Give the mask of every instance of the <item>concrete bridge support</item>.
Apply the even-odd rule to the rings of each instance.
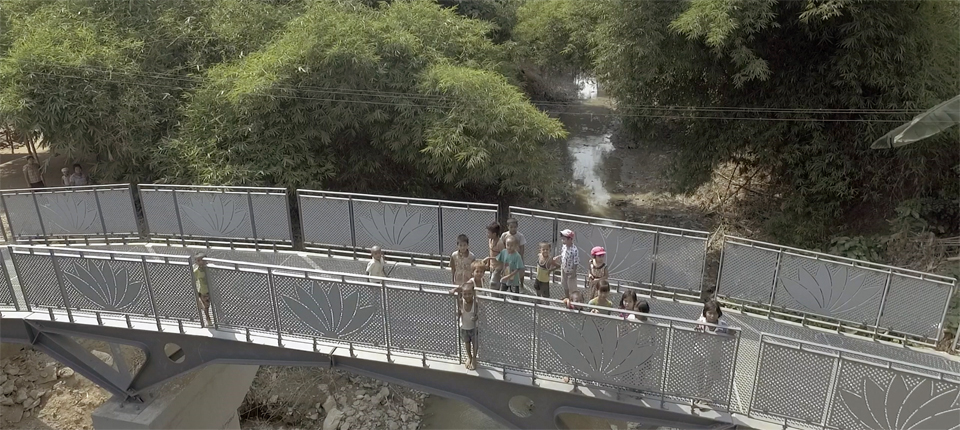
[[[125,399],[114,396],[92,414],[94,429],[101,430],[192,429],[209,429],[240,430],[240,423],[237,409],[242,402],[259,368],[255,365],[231,365],[213,364],[185,375],[154,392],[147,394],[151,402],[143,404],[132,404]]]

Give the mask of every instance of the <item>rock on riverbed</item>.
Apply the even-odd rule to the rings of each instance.
[[[393,430],[414,430],[419,428],[422,417],[423,403],[426,394],[400,386],[327,368],[295,367],[265,367],[261,368],[239,411],[241,416],[241,425],[244,429],[271,430],[302,428],[317,428],[325,430],[356,430],[373,428]]]

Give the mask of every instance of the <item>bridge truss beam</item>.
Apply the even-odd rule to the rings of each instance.
[[[735,428],[729,424],[703,417],[608,400],[574,393],[539,388],[463,374],[376,361],[275,347],[224,339],[210,338],[174,333],[160,333],[111,327],[28,320],[17,318],[1,318],[0,341],[29,345],[53,357],[103,388],[135,407],[142,407],[153,399],[163,383],[210,364],[238,364],[330,367],[406,386],[433,394],[468,402],[510,428],[556,428],[563,425],[557,418],[562,413],[575,413],[643,423],[647,425],[689,429]],[[77,342],[75,338],[85,338],[136,347],[145,352],[146,360],[135,374],[124,372],[126,366],[119,362],[116,369],[94,355]],[[518,415],[510,408],[510,399],[522,395],[532,401],[532,407]],[[164,347],[169,344],[179,345],[180,350],[172,354]],[[123,360],[115,351],[116,360]]]

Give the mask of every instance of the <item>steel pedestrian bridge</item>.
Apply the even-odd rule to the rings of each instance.
[[[942,340],[950,299],[959,294],[955,279],[732,237],[723,238],[720,274],[714,294],[723,304],[731,335],[696,332],[709,233],[511,207],[528,242],[528,262],[538,241],[556,242],[558,230],[573,228],[583,256],[594,245],[606,246],[615,304],[624,291],[634,290],[652,306],[646,322],[566,309],[555,300],[482,291],[477,371],[464,369],[448,266],[459,233],[468,234],[474,254],[486,256],[484,227],[496,218],[496,205],[299,190],[294,197],[282,189],[153,185],[100,186],[2,191],[0,197],[7,222],[0,287],[1,340],[34,345],[130,403],[149,402],[156,389],[182,374],[211,363],[233,363],[334,366],[467,401],[509,426],[523,428],[554,427],[558,413],[582,413],[678,428],[960,429],[960,361],[928,348]],[[197,304],[191,255],[205,249],[214,325],[206,328]],[[131,350],[141,359],[108,365],[91,354],[78,338],[109,342],[116,358]],[[391,262],[388,279],[362,275],[371,245],[383,245]]]

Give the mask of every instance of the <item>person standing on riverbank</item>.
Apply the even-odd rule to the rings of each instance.
[[[89,180],[88,176],[84,173],[81,164],[74,164],[73,168],[75,172],[69,177],[70,185],[75,186],[84,186],[89,185]]]
[[[29,156],[26,164],[23,169],[24,176],[25,180],[31,188],[43,188],[45,186],[39,164],[35,156]]]

